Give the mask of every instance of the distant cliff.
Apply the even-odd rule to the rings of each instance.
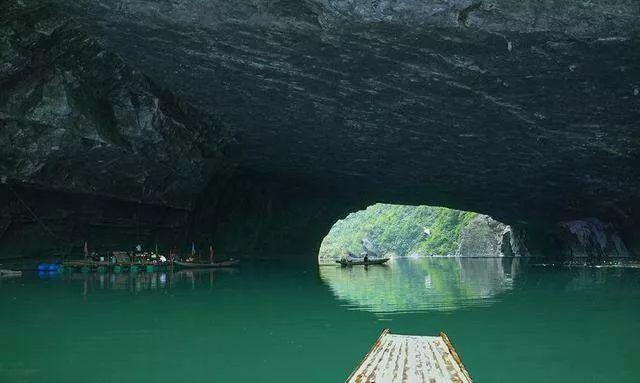
[[[518,256],[527,255],[527,250],[521,240],[510,226],[495,220],[489,216],[483,215],[478,215],[465,226],[460,233],[459,244],[456,254],[458,256],[484,256],[489,257],[512,256]]]

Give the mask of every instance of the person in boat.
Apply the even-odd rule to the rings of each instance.
[[[97,252],[92,252],[91,255],[91,259],[95,262],[100,262],[104,261],[104,257],[99,255]]]

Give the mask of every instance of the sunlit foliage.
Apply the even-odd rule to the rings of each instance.
[[[320,250],[320,258],[334,258],[339,257],[348,251],[359,253],[361,249],[361,241],[366,238],[377,247],[378,251],[382,254],[392,253],[399,256],[416,255],[449,255],[454,254],[458,246],[461,230],[478,213],[454,210],[442,207],[375,204],[364,210],[349,214],[345,219],[337,221],[323,241]]]

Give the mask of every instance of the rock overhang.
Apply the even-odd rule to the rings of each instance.
[[[282,180],[299,179],[309,189],[300,189],[302,194],[323,189],[327,200],[338,198],[364,202],[429,203],[483,212],[510,223],[550,223],[593,215],[624,223],[638,221],[640,81],[637,17],[640,11],[633,1],[588,2],[579,0],[563,2],[468,1],[422,2],[292,1],[262,2],[181,1],[163,2],[140,1],[73,2],[54,0],[80,28],[111,52],[204,115],[211,115],[231,128],[235,147],[229,162],[253,175]],[[200,192],[207,181],[216,182],[209,170],[198,172],[199,181],[180,190],[191,196]],[[126,178],[109,190],[116,194],[132,183]],[[189,116],[182,123],[194,126],[202,118]],[[194,168],[200,170],[202,155],[193,159]],[[169,153],[167,161],[184,156]]]

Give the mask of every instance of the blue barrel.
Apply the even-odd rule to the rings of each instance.
[[[38,266],[38,271],[48,271],[48,269],[49,265],[45,263],[40,263]]]
[[[50,271],[58,271],[60,267],[60,265],[58,264],[49,264],[47,270]]]

